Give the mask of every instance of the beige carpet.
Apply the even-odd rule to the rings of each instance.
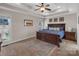
[[[15,43],[4,47],[2,47],[1,51],[1,55],[6,56],[47,56],[52,54],[52,56],[57,49],[57,46],[53,45],[52,44],[41,41],[34,38],[31,39],[26,40],[19,42]]]
[[[56,46],[52,44],[41,41],[34,38],[29,38],[31,39],[27,39],[23,41],[21,41],[13,44],[7,45],[9,46],[2,47],[0,54],[2,56],[79,56],[79,48],[77,44],[75,43],[77,42],[67,40],[63,40],[62,44],[61,42],[60,44],[60,48],[59,48]]]
[[[59,49],[55,54],[57,56],[79,56],[79,48],[76,42],[68,40],[63,40],[62,44],[61,42],[60,44],[60,48]]]

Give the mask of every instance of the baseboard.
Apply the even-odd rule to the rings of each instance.
[[[11,44],[24,40],[35,37],[35,35],[25,38],[18,40],[14,41],[1,45],[2,46],[6,46],[10,44]]]

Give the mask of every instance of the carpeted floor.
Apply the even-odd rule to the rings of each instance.
[[[38,40],[34,38],[26,40],[19,42],[15,43],[4,47],[2,47],[1,51],[1,55],[6,56],[43,56],[50,55],[52,52],[53,54],[55,50],[56,52],[57,46],[51,44]]]
[[[58,51],[56,53],[57,56],[79,56],[79,48],[76,42],[67,40],[63,40],[63,41],[64,42],[60,43],[60,47]]]
[[[61,42],[60,44],[60,48],[59,48],[56,46],[52,44],[48,43],[38,40],[35,38],[29,38],[31,39],[27,39],[23,41],[22,41],[12,44],[11,44],[7,46],[2,47],[1,50],[0,55],[3,56],[74,56],[72,55],[77,56],[79,56],[79,49],[76,43],[76,42],[71,41],[67,40],[63,40],[62,44]]]

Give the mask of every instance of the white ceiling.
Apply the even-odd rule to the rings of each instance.
[[[35,9],[39,8],[34,5],[37,5],[41,3],[0,3],[0,11],[2,9],[11,11],[15,12],[24,13],[22,14],[27,14],[28,13],[29,14],[30,13],[34,15],[42,16],[46,16],[51,15],[62,13],[74,13],[78,12],[79,8],[79,3],[48,3],[47,4],[51,5],[48,7],[53,11],[46,11],[43,13],[42,13],[39,11],[35,11]],[[45,4],[46,4],[46,3],[45,3]]]

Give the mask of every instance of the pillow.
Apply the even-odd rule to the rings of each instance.
[[[49,31],[50,30],[58,31],[63,30],[63,27],[49,27]]]
[[[60,30],[63,30],[65,28],[61,27],[60,26]]]
[[[53,27],[49,27],[49,30],[54,30],[54,28]]]
[[[58,30],[56,29],[58,28],[54,27],[54,31]]]
[[[58,31],[60,31],[60,28],[58,27],[55,29]]]
[[[60,31],[60,28],[58,27],[49,27],[49,30]]]

